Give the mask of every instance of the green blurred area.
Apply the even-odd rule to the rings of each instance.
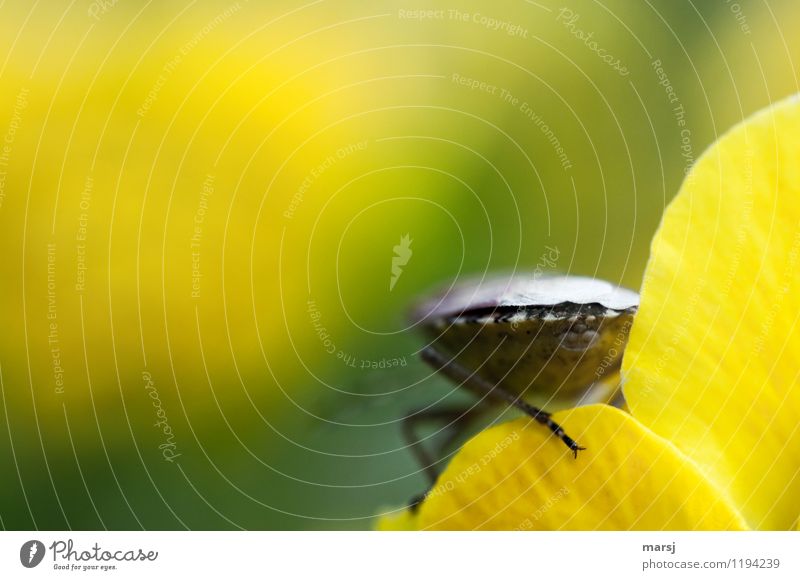
[[[0,264],[0,376],[2,380],[0,512],[4,529],[221,529],[362,529],[383,509],[400,506],[426,484],[400,436],[399,420],[412,409],[463,397],[416,360],[422,340],[406,320],[410,303],[433,286],[486,271],[533,270],[550,247],[558,250],[560,271],[596,276],[638,288],[651,237],[686,168],[718,135],[753,111],[796,91],[800,42],[791,27],[800,14],[795,2],[581,1],[423,3],[419,2],[203,2],[184,3],[82,2],[4,2],[0,8],[0,240],[4,258]],[[393,249],[407,233],[414,253],[390,291]],[[164,448],[180,456],[166,461]]]

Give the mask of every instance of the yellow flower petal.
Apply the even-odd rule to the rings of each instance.
[[[375,527],[376,531],[410,531],[418,529],[417,514],[413,513],[408,509],[387,513],[379,517],[376,522]]]
[[[800,511],[800,304],[800,101],[794,97],[756,115],[724,136],[699,160],[667,211],[654,241],[641,295],[641,301],[623,363],[625,397],[633,415],[694,459],[707,476],[729,495],[754,528],[791,529]]]
[[[574,459],[561,442],[541,426],[526,419],[515,420],[484,431],[469,441],[448,466],[421,507],[418,522],[421,529],[566,529],[574,530],[616,529],[722,529],[742,529],[745,524],[741,517],[674,447],[649,431],[627,414],[609,406],[592,405],[558,413],[554,416],[572,436],[588,448]]]

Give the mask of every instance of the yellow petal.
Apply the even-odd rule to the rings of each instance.
[[[378,518],[375,524],[375,530],[380,531],[409,531],[418,530],[417,513],[413,513],[408,509],[404,509],[385,513]]]
[[[586,448],[575,460],[562,443],[541,426],[526,419],[515,420],[484,431],[469,441],[448,466],[421,507],[418,525],[423,529],[558,529],[581,530],[742,529],[745,524],[741,517],[674,447],[648,430],[623,411],[604,405],[592,405],[555,414],[554,418]]]
[[[711,480],[728,494],[753,528],[790,529],[800,513],[800,305],[800,102],[795,96],[756,115],[724,136],[699,160],[668,209],[654,241],[637,314],[623,364],[625,397],[633,415],[692,457]]]

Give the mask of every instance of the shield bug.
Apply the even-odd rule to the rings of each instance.
[[[476,415],[491,407],[513,406],[550,429],[576,455],[583,448],[551,419],[550,411],[586,403],[611,401],[618,389],[617,373],[639,299],[637,293],[601,280],[576,276],[510,276],[465,283],[425,300],[413,311],[412,318],[424,331],[430,342],[421,351],[421,357],[438,371],[479,397],[479,403],[463,409],[428,409],[410,414],[404,422],[404,431],[411,447],[433,484],[437,475],[434,467],[437,462],[420,443],[415,431],[418,424],[435,420],[447,422],[451,428],[461,427]]]

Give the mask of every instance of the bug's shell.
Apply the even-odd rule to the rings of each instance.
[[[512,278],[497,278],[460,285],[446,294],[424,302],[414,313],[414,318],[421,323],[432,340],[434,348],[489,381],[551,410],[588,400],[601,400],[608,395],[609,383],[606,379],[613,378],[619,367],[639,299],[636,293],[601,280],[576,276],[518,277]]]

